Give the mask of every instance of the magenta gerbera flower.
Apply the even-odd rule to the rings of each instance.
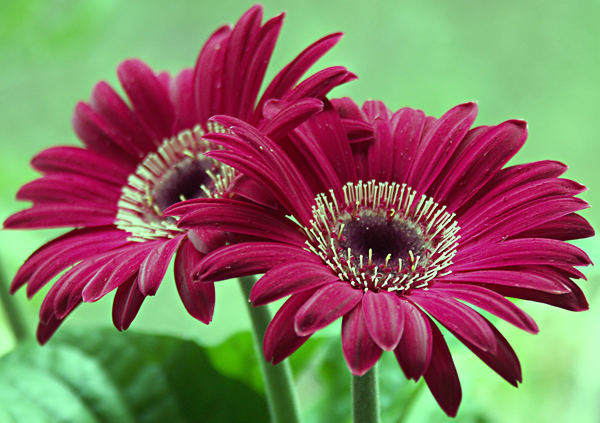
[[[559,178],[567,167],[551,160],[502,168],[526,141],[526,122],[511,119],[498,125],[470,128],[478,110],[473,102],[456,106],[438,119],[407,107],[393,113],[380,102],[367,102],[361,109],[347,98],[326,105],[325,110],[283,137],[272,139],[238,120],[219,116],[215,122],[229,129],[229,134],[212,134],[207,138],[225,148],[209,155],[245,173],[278,200],[280,208],[270,208],[228,199],[210,199],[185,202],[167,212],[184,215],[178,223],[185,228],[220,228],[246,235],[262,235],[267,241],[237,243],[219,248],[204,257],[194,272],[197,279],[210,282],[251,273],[265,273],[252,289],[251,301],[258,306],[289,296],[271,322],[264,339],[265,358],[276,364],[296,350],[315,332],[341,317],[343,354],[352,373],[361,376],[377,362],[383,350],[393,351],[407,378],[418,380],[422,375],[438,403],[448,415],[455,416],[461,399],[461,388],[451,355],[438,324],[442,325],[502,377],[515,386],[522,380],[519,361],[510,345],[489,320],[469,305],[475,306],[534,334],[539,330],[532,318],[505,297],[527,299],[575,311],[587,309],[586,297],[572,280],[585,277],[576,267],[590,264],[590,258],[580,249],[564,241],[594,235],[591,226],[576,212],[589,206],[576,196],[585,187],[571,180]],[[362,130],[363,136],[348,140],[348,127]],[[365,127],[371,128],[371,136],[364,135]]]
[[[167,207],[183,199],[203,197],[216,198],[233,196],[237,171],[203,155],[214,145],[202,138],[205,133],[223,130],[220,125],[208,122],[209,117],[217,113],[229,114],[257,126],[261,122],[263,106],[270,98],[280,98],[291,90],[306,71],[339,40],[341,34],[333,34],[319,40],[307,48],[280,72],[258,98],[260,87],[283,20],[282,14],[261,25],[262,8],[256,5],[246,12],[234,27],[223,26],[212,35],[201,50],[194,69],[184,69],[173,79],[166,73],[156,73],[139,60],[127,60],[118,67],[118,77],[129,101],[122,98],[104,81],[96,85],[89,102],[78,103],[73,116],[73,127],[86,147],[56,147],[45,150],[33,158],[31,165],[44,176],[20,188],[16,198],[34,202],[31,207],[8,217],[4,228],[19,229],[70,227],[76,228],[43,246],[31,255],[15,276],[11,290],[15,291],[27,283],[27,296],[32,296],[54,277],[66,270],[51,288],[43,302],[37,336],[41,343],[46,342],[69,313],[82,302],[96,301],[116,288],[112,319],[119,330],[127,329],[146,296],[155,294],[171,259],[175,254],[175,281],[183,303],[191,315],[205,323],[211,321],[214,305],[214,287],[209,284],[192,284],[188,275],[199,257],[225,241],[221,232],[200,230],[190,233],[177,227],[175,220],[163,213]],[[319,72],[294,88],[295,96],[321,96],[335,85],[353,78],[343,67],[333,67]],[[254,192],[250,183],[238,183],[235,192]]]

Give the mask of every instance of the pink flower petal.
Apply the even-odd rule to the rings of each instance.
[[[542,224],[515,235],[515,237],[522,238],[551,238],[565,241],[590,237],[596,233],[587,220],[579,215],[573,213]]]
[[[527,124],[523,121],[511,120],[496,126],[490,127],[480,131],[473,137],[466,136],[455,152],[442,173],[436,189],[432,196],[442,203],[448,206],[449,210],[456,210],[481,188],[523,145],[527,136]]]
[[[338,276],[334,275],[329,268],[320,264],[315,264],[299,261],[279,265],[273,267],[262,277],[254,284],[250,295],[250,299],[255,306],[266,304],[289,295],[309,289],[313,289],[323,285],[339,281]]]
[[[193,270],[194,278],[201,281],[215,281],[256,274],[264,273],[272,267],[294,260],[311,263],[319,263],[319,259],[312,254],[307,252],[300,247],[278,243],[264,242],[247,242],[249,243],[234,244],[220,248],[210,253],[201,260]]]
[[[282,69],[275,77],[265,90],[257,105],[254,120],[256,121],[261,114],[264,103],[268,100],[281,98],[286,92],[292,88],[307,70],[339,41],[342,35],[341,33],[334,33],[320,39],[306,48],[291,62]]]
[[[424,135],[411,168],[407,181],[408,185],[418,192],[426,192],[445,165],[475,119],[477,112],[477,105],[473,103],[467,103],[452,108],[433,124],[432,128]]]
[[[105,82],[100,82],[95,86],[90,99],[90,105],[102,118],[102,122],[107,122],[100,129],[110,134],[111,139],[121,147],[129,152],[132,157],[143,158],[147,153],[156,149],[156,145],[163,140],[156,139],[150,128],[133,112],[122,98]],[[73,116],[73,123],[76,127],[77,116]]]
[[[104,255],[106,261],[91,278],[87,279],[82,293],[83,302],[90,302],[97,301],[108,293],[117,288],[133,275],[138,273],[140,267],[151,251],[158,243],[134,243],[112,251]]]
[[[562,265],[583,266],[591,264],[589,256],[580,248],[559,240],[538,238],[540,239],[516,239],[495,243],[485,243],[484,246],[476,244],[471,247],[461,249],[453,260],[453,272],[476,270],[523,265],[543,265],[557,263]]]
[[[317,290],[305,303],[298,311],[294,321],[296,333],[300,336],[307,336],[328,325],[350,311],[361,300],[363,295],[362,291],[352,288],[348,283],[342,282],[328,284]]]
[[[166,272],[172,257],[175,253],[185,236],[181,235],[166,241],[159,242],[148,254],[145,259],[141,264],[139,271],[138,280],[140,292],[145,296],[151,295],[155,294]]]
[[[400,302],[395,293],[391,293],[384,291],[377,293],[369,290],[365,294],[362,303],[362,307],[365,323],[371,337],[376,344],[382,349],[387,351],[391,351],[395,349],[400,341],[402,335],[404,324],[404,318],[403,307]]]
[[[518,270],[485,270],[465,272],[458,272],[439,278],[438,281],[480,284],[492,289],[497,286],[531,289],[552,294],[564,294],[569,292],[569,288],[564,285],[563,281],[559,281],[548,277],[548,276],[525,271],[526,269]]]
[[[192,128],[198,123],[197,118],[195,99],[193,95],[193,81],[194,73],[193,69],[183,69],[172,82],[169,90],[170,94],[171,100],[175,107],[174,112],[174,121],[173,132],[178,133],[186,129]]]
[[[192,229],[196,227],[232,232],[259,237],[271,240],[302,245],[305,239],[299,228],[290,221],[283,220],[276,214],[245,202],[233,200],[212,200],[204,199],[201,206],[181,218],[179,222],[180,227]]]
[[[315,290],[309,290],[291,296],[280,308],[271,321],[265,333],[263,346],[266,361],[275,365],[282,361],[299,348],[302,344],[308,340],[309,336],[298,336],[294,328],[294,317],[298,311],[313,294]]]
[[[27,293],[29,299],[52,278],[68,267],[83,259],[125,244],[127,235],[121,231],[115,231],[113,226],[103,227],[75,229],[47,243],[34,252],[26,261],[17,272],[11,285],[11,294],[28,282]]]
[[[196,107],[199,122],[205,122],[213,115],[218,112],[218,108],[220,105],[220,95],[217,90],[220,85],[220,77],[223,67],[223,58],[228,40],[231,32],[231,26],[222,26],[212,34],[204,45],[197,59],[194,71],[194,96],[196,100]]]
[[[174,269],[176,286],[182,301],[187,311],[195,318],[206,324],[211,322],[213,314],[215,302],[215,293],[214,284],[210,283],[203,283],[195,282],[192,278],[194,266],[204,257],[194,247],[192,243],[187,240],[183,240],[175,257]]]
[[[426,292],[422,292],[415,290],[410,296],[411,300],[423,308],[426,312],[430,314],[451,332],[457,334],[484,351],[493,351],[496,346],[495,336],[491,332],[483,317],[473,309],[445,295],[444,291],[430,290]]]
[[[114,186],[92,178],[73,174],[64,174],[54,173],[37,179],[22,186],[17,193],[16,198],[19,200],[25,200],[32,201],[37,204],[48,203],[75,203],[79,202],[90,203],[96,203],[100,207],[113,204],[117,202],[121,194],[120,189]]]
[[[420,144],[426,120],[426,116],[422,111],[409,108],[401,108],[392,116],[391,121],[393,127],[394,145],[393,176],[392,180],[400,182],[406,182],[411,168],[416,158],[417,151]]]
[[[64,227],[93,226],[97,226],[110,225],[115,221],[116,209],[113,205],[100,207],[98,205],[77,203],[75,204],[48,204],[38,205],[28,209],[23,210],[12,215],[4,221],[4,227],[10,229],[34,229]]]
[[[114,297],[112,315],[113,323],[118,330],[121,331],[126,330],[130,325],[137,314],[145,298],[138,288],[139,284],[135,273],[128,281],[119,286]]]
[[[440,291],[449,296],[466,301],[489,312],[530,333],[538,333],[538,328],[534,320],[527,314],[514,304],[499,294],[487,289],[473,285],[449,284],[435,284],[431,291]]]
[[[238,110],[236,106],[243,94],[243,88],[247,74],[248,59],[253,56],[254,51],[260,29],[263,11],[261,6],[255,5],[244,13],[234,27],[228,39],[223,59],[223,66],[221,74],[220,86],[221,94],[221,103],[219,109],[219,113],[233,115],[237,115]],[[261,79],[262,75],[251,75],[251,77]]]
[[[448,416],[455,417],[462,398],[462,393],[457,373],[450,352],[444,339],[438,328],[431,321],[432,339],[433,346],[430,365],[424,375],[425,381],[434,397],[440,406]]]
[[[479,348],[458,335],[457,338],[463,343],[477,356],[486,364],[508,382],[516,387],[522,380],[521,366],[515,352],[506,340],[491,323],[488,322],[490,329],[495,335],[497,343],[496,348],[492,351],[486,351]]]
[[[146,64],[139,60],[135,59],[130,59],[120,64],[117,70],[118,77],[133,106],[134,110],[144,123],[151,129],[158,139],[168,138],[173,135],[174,114],[174,110],[167,91],[154,72]]]
[[[342,326],[342,346],[345,359],[353,375],[362,376],[375,365],[382,353],[382,349],[377,346],[372,340],[368,330],[362,310],[361,302],[359,302],[351,311],[344,315]]]
[[[431,359],[432,351],[432,332],[430,321],[420,309],[407,301],[402,300],[400,303],[403,310],[404,316],[403,334],[398,345],[394,351],[395,356],[407,378],[417,380],[424,374],[428,367]]]
[[[248,64],[244,66],[243,74],[245,78],[242,95],[238,103],[238,110],[235,116],[239,116],[242,120],[255,122],[261,119],[253,119],[253,110],[265,73],[268,64],[278,37],[283,21],[284,14],[283,13],[267,21],[260,29],[256,46],[252,54],[248,54]],[[259,112],[260,108],[255,111]]]

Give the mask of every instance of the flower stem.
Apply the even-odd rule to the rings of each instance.
[[[379,410],[379,392],[378,385],[377,366],[373,366],[367,373],[362,376],[352,376],[353,415],[353,423],[377,423],[380,421]]]
[[[267,400],[272,420],[273,423],[297,423],[300,421],[298,409],[298,403],[292,376],[291,369],[287,360],[275,365],[265,361],[262,346],[266,329],[271,320],[271,314],[266,306],[253,307],[251,303],[247,302],[249,312],[252,324],[254,341],[260,366],[264,381]],[[254,277],[250,276],[248,277],[242,277],[238,279],[242,291],[246,299],[249,298],[250,291],[255,281]]]
[[[28,339],[30,334],[24,317],[21,313],[15,301],[15,298],[11,297],[9,293],[9,288],[3,274],[2,269],[0,265],[0,301],[9,325],[17,343]]]

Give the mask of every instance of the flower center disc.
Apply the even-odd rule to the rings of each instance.
[[[416,192],[404,184],[373,181],[368,182],[348,183],[343,187],[344,199],[339,203],[334,194],[320,194],[316,197],[311,227],[305,230],[308,235],[308,249],[319,256],[341,279],[360,289],[371,290],[405,291],[411,288],[425,288],[436,276],[449,274],[448,268],[456,252],[459,228],[453,214],[449,213],[431,198],[422,195],[415,202]]]
[[[175,217],[164,216],[163,211],[170,206],[182,200],[205,197],[219,197],[223,195],[235,177],[234,169],[204,155],[205,152],[218,147],[202,138],[205,133],[199,125],[192,130],[186,130],[174,137],[165,140],[156,152],[149,153],[129,177],[127,183],[122,189],[116,220],[116,227],[131,233],[130,240],[140,242],[162,238],[172,238],[183,231],[177,227]],[[209,127],[209,132],[224,132],[223,128],[214,124]]]
[[[386,261],[391,262],[405,261],[409,260],[411,254],[420,256],[426,252],[427,246],[421,228],[407,220],[396,218],[388,218],[384,211],[363,210],[354,217],[348,216],[344,220],[339,244],[343,251],[350,248],[354,255],[370,257],[372,263],[379,266],[384,265]]]

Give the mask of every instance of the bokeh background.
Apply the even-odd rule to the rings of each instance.
[[[352,96],[358,101],[382,99],[393,109],[411,105],[437,117],[456,104],[470,100],[479,101],[480,113],[475,124],[495,124],[514,117],[529,121],[529,140],[512,163],[554,159],[570,165],[567,175],[590,188],[580,196],[596,207],[600,204],[598,111],[600,107],[600,1],[594,0],[563,2],[542,0],[490,2],[427,0],[419,2],[314,0],[286,3],[263,0],[267,18],[285,10],[287,17],[267,75],[268,80],[309,43],[330,32],[343,31],[347,35],[317,66],[344,65],[356,73],[360,79],[335,90],[334,96]],[[27,0],[0,0],[0,220],[27,206],[13,200],[18,187],[36,177],[28,163],[33,154],[53,145],[78,143],[69,123],[76,102],[87,98],[94,84],[101,79],[117,86],[116,65],[126,58],[139,57],[158,70],[176,71],[193,65],[198,51],[211,32],[223,23],[233,22],[253,3],[230,0],[208,1]],[[589,280],[581,283],[590,303],[590,311],[575,313],[531,303],[520,303],[537,321],[542,331],[533,337],[499,321],[498,326],[512,344],[522,362],[524,382],[517,390],[506,383],[456,341],[451,346],[463,386],[463,401],[456,422],[600,422],[600,310],[599,271],[594,267],[584,270]],[[147,300],[129,332],[168,335],[195,341],[207,351],[212,367],[260,392],[260,381],[252,360],[232,351],[250,350],[246,311],[237,284],[225,282],[218,286],[214,323],[206,327],[186,315],[169,276],[154,299]],[[338,328],[333,328],[299,351],[293,362],[306,422],[349,419],[349,379],[341,362]],[[425,388],[406,381],[390,353],[381,364],[381,387],[385,421],[430,422],[447,420]],[[0,274],[9,281],[22,262],[35,248],[63,231],[51,230],[30,232],[0,231]],[[110,326],[111,297],[80,307],[69,319],[62,330],[92,335]],[[29,302],[21,291],[14,298],[33,332],[43,292]],[[16,346],[4,316],[0,312],[0,355],[10,354]],[[600,245],[596,238],[576,242],[600,263]],[[600,208],[583,211],[594,227],[600,222]],[[230,398],[232,405],[244,398]]]

